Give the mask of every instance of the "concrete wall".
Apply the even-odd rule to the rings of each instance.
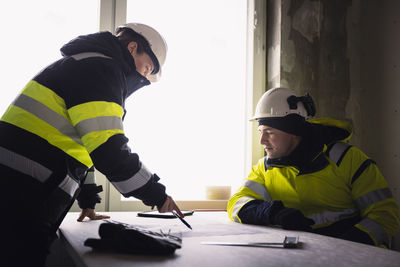
[[[400,89],[400,1],[392,0],[377,1],[369,0],[360,0],[360,111],[360,128],[359,139],[364,151],[376,160],[378,165],[391,187],[398,204],[400,203]],[[400,251],[400,235],[397,235],[395,242],[396,249]]]
[[[271,17],[280,17],[280,21],[270,19],[268,27],[273,29],[271,36],[267,33],[267,38],[275,38],[280,30],[281,65],[279,74],[281,86],[287,86],[301,93],[310,92],[316,102],[318,117],[331,117],[351,122],[355,130],[351,143],[359,147],[368,155],[376,161],[389,184],[398,204],[400,204],[400,180],[397,166],[400,166],[400,21],[400,1],[394,0],[280,0],[281,16],[274,15]],[[395,240],[395,249],[400,250],[400,235]],[[269,6],[277,5],[274,0],[269,0]],[[273,12],[272,7],[267,13]],[[276,52],[276,42],[273,47]]]
[[[350,92],[350,83],[349,60],[347,56],[346,15],[350,1],[346,0],[336,1],[313,1],[309,0],[299,1],[292,1],[282,0],[282,13],[281,71],[281,85],[290,87],[300,93],[309,92],[316,99],[318,116],[322,117],[327,116],[343,119],[348,119],[345,113],[345,109]]]

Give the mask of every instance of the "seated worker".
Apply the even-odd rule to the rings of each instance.
[[[375,162],[366,156],[361,150],[347,143],[352,134],[352,128],[348,123],[328,118],[308,120],[308,116],[315,116],[315,108],[313,100],[308,94],[300,97],[291,89],[283,88],[274,88],[267,91],[258,102],[253,120],[258,121],[261,138],[260,143],[264,146],[267,156],[259,160],[239,190],[229,199],[227,211],[230,219],[235,222],[270,226],[276,225],[289,230],[301,230],[382,247],[390,247],[391,238],[399,230],[399,221],[398,208],[385,180]]]

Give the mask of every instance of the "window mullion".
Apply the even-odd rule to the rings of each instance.
[[[114,32],[117,26],[121,25],[126,23],[126,18],[127,0],[100,0],[99,21],[99,31],[107,31]],[[98,178],[97,180],[99,185],[102,185],[104,189],[104,197],[102,201],[104,204],[104,211],[110,211],[110,205],[111,199],[118,197],[120,198],[120,194],[115,190],[111,190],[110,183],[104,175],[98,172],[96,172]],[[112,196],[117,195],[119,196]]]

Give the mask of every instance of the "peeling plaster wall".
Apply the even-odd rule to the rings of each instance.
[[[281,82],[280,72],[281,50],[281,0],[276,0],[272,1],[267,1],[267,10],[269,11],[269,15],[267,17],[267,32],[268,36],[267,41],[268,52],[267,59],[267,88],[279,87]]]
[[[350,93],[349,62],[346,51],[347,47],[346,14],[350,1],[346,0],[336,1],[323,0],[319,1],[305,0],[282,0],[281,77],[281,85],[290,87],[300,93],[310,92],[317,104],[317,115],[321,117],[329,116],[334,118],[350,120],[345,114],[346,106]]]

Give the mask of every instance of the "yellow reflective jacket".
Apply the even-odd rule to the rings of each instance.
[[[375,163],[357,148],[346,143],[352,133],[351,127],[346,123],[327,118],[309,121],[310,125],[314,129],[308,141],[309,149],[304,149],[308,156],[295,160],[273,160],[266,157],[260,160],[257,165],[253,166],[252,171],[239,189],[230,199],[228,203],[228,215],[232,221],[243,223],[242,219],[247,215],[241,212],[242,208],[254,200],[271,202],[277,200],[282,201],[285,207],[298,209],[307,217],[314,220],[313,231],[324,234],[336,236],[328,231],[339,230],[331,225],[340,225],[341,228],[354,226],[366,233],[372,239],[376,246],[388,246],[392,237],[399,229],[399,221],[398,208],[385,180]],[[351,226],[339,222],[352,221]],[[257,222],[257,224],[265,224],[265,222]],[[353,218],[358,218],[355,222]]]

